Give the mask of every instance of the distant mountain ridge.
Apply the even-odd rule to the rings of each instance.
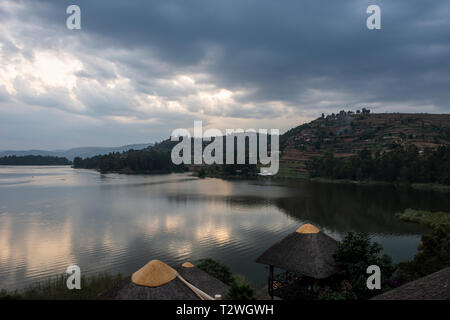
[[[0,151],[0,157],[11,156],[23,156],[30,155],[43,156],[47,156],[64,157],[71,161],[76,157],[84,158],[107,154],[113,152],[122,152],[127,151],[132,149],[139,150],[144,149],[153,145],[153,143],[149,143],[145,144],[133,144],[116,147],[81,147],[73,148],[66,150],[50,150],[52,151],[44,150],[12,150]]]

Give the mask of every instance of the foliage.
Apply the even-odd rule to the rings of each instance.
[[[356,295],[353,291],[353,289],[351,285],[348,281],[344,280],[342,282],[341,280],[340,288],[334,290],[328,286],[321,290],[318,295],[318,299],[321,300],[355,300],[357,299]]]
[[[184,165],[173,165],[171,158],[171,152],[172,148],[176,143],[169,140],[166,140],[154,146],[141,150],[131,150],[121,153],[111,153],[107,155],[100,155],[84,159],[76,157],[73,164],[73,168],[96,169],[102,172],[143,173],[154,172],[166,173],[169,172],[178,172],[187,170]],[[245,141],[245,160],[244,164],[237,164],[237,149],[238,143],[234,143],[234,164],[226,164],[226,137],[222,137],[223,149],[223,164],[208,165],[201,168],[198,177],[212,176],[225,178],[238,176],[243,177],[256,176],[258,172],[258,168],[256,164],[250,164],[249,158],[250,152],[248,137]],[[203,148],[209,143],[204,141]],[[191,146],[195,145],[191,142]],[[256,152],[257,156],[260,153]]]
[[[204,271],[228,285],[232,284],[234,280],[230,268],[221,262],[210,258],[201,259],[196,262],[196,267]]]
[[[425,191],[430,191],[443,192],[450,193],[450,185],[445,185],[433,183],[414,183],[410,185],[413,189]]]
[[[82,159],[79,157],[74,158],[74,168],[97,169],[103,172],[143,172],[166,172],[183,171],[185,167],[181,165],[177,166],[172,163],[170,153],[169,151],[158,150],[153,148],[141,150],[131,150],[121,153],[111,153],[107,155],[96,156],[89,158]]]
[[[25,155],[27,156],[7,156],[0,158],[0,165],[69,165],[72,163],[68,159],[63,157],[47,156]]]
[[[322,158],[315,158],[307,163],[308,170],[312,177],[320,177],[336,179],[365,180],[370,180],[394,182],[407,182],[428,183],[430,182],[450,185],[450,146],[441,146],[435,150],[427,149],[421,155],[416,145],[411,145],[405,148],[397,146],[394,150],[381,154],[377,151],[374,155],[367,149],[361,150],[357,156],[345,158],[334,158],[331,153]]]
[[[255,291],[252,287],[250,283],[244,278],[242,276],[236,275],[233,280],[233,281],[225,298],[227,300],[255,300]]]
[[[254,300],[255,291],[251,285],[246,279],[241,276],[237,275],[233,275],[229,267],[219,261],[209,258],[201,259],[196,262],[196,267],[206,272],[212,276],[220,280],[226,284],[230,286],[229,290],[227,294],[224,298],[228,300]]]
[[[399,265],[398,276],[402,282],[406,282],[414,280],[440,270],[441,269],[450,266],[450,226],[446,225],[442,225],[433,228],[431,233],[422,235],[421,243],[419,244],[418,251],[412,261],[400,263]]]
[[[338,245],[333,256],[339,268],[339,274],[350,282],[354,292],[359,299],[367,299],[374,295],[380,293],[368,289],[366,283],[368,275],[366,272],[368,266],[373,265],[379,266],[381,270],[381,287],[386,290],[389,286],[389,280],[394,270],[391,257],[387,255],[381,256],[382,247],[376,242],[372,243],[369,236],[364,233],[359,233],[349,232],[345,237]]]
[[[28,300],[63,300],[94,299],[102,293],[114,287],[122,278],[121,274],[113,275],[106,273],[100,273],[100,274],[87,278],[84,276],[81,277],[81,290],[69,290],[66,285],[67,275],[62,275],[50,278],[46,280],[33,284],[21,291],[8,292],[5,290],[0,291],[0,300],[9,300],[13,299]]]
[[[445,225],[450,226],[450,212],[435,212],[419,210],[416,210],[408,208],[404,212],[396,213],[396,217],[397,217],[405,221],[409,221],[414,222],[421,223],[428,226],[433,227],[441,225]]]
[[[200,178],[205,178],[206,174],[206,172],[204,168],[201,168],[198,172],[197,176]]]

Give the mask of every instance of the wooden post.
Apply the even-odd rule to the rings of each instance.
[[[274,278],[274,269],[273,265],[270,265],[269,278],[269,293],[272,301],[274,299],[273,290],[274,290],[273,286]]]

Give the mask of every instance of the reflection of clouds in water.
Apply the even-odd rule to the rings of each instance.
[[[12,261],[11,256],[12,258],[13,252],[11,246],[11,220],[10,216],[6,213],[2,216],[1,215],[0,224],[0,262],[1,264],[5,264]]]
[[[254,220],[258,218],[261,219],[265,218],[261,215],[258,215],[258,217],[252,217],[246,220],[240,221],[240,225],[241,229],[248,230],[248,231],[257,230],[261,232],[274,233],[280,232],[285,230],[290,227],[297,225],[299,226],[303,224],[303,223],[296,220],[290,219],[271,219],[271,215],[266,215],[267,220],[268,224],[259,224],[255,225]]]
[[[14,168],[9,167],[7,168],[1,167],[0,186],[21,186],[24,184],[28,186],[44,186],[48,187],[55,186],[70,186],[86,184],[86,179],[79,175],[73,173],[74,169],[67,167],[51,167],[43,166],[39,167],[29,166],[24,167]],[[15,174],[19,168],[20,170],[20,174]]]
[[[32,182],[32,180],[25,179],[21,180],[17,179],[2,179],[0,183],[0,187],[8,187],[17,185],[21,185],[26,184]]]
[[[64,272],[65,268],[66,267],[76,260],[73,254],[72,241],[72,227],[70,219],[68,219],[61,230],[44,233],[37,228],[32,228],[27,233],[27,237],[25,241],[26,246],[27,276],[30,276],[37,272],[44,270],[55,269],[56,266],[61,266],[61,272]]]
[[[200,181],[200,183],[196,183],[196,191],[201,194],[210,195],[210,194],[219,195],[231,195],[233,190],[232,184],[229,183],[229,182],[218,179],[213,179],[211,184],[208,180],[207,182],[209,183],[201,183],[207,180]]]
[[[178,174],[163,176],[107,175],[102,178],[97,172],[59,168],[54,170],[57,174],[51,175],[53,181],[67,172],[76,177],[66,177],[67,187],[61,188],[57,181],[52,187],[41,188],[39,184],[1,190],[0,201],[3,206],[0,210],[0,284],[19,287],[25,281],[40,279],[63,272],[72,261],[79,264],[87,275],[104,270],[127,274],[149,259],[159,257],[170,263],[178,263],[182,259],[194,259],[210,257],[222,260],[236,272],[244,274],[252,281],[259,281],[261,276],[266,277],[266,272],[259,273],[254,261],[257,255],[307,221],[314,224],[327,233],[336,230],[332,236],[339,235],[341,230],[353,226],[357,231],[375,225],[379,230],[386,231],[392,229],[404,231],[404,224],[393,220],[384,210],[359,210],[379,204],[378,198],[361,188],[358,192],[341,192],[342,187],[306,184],[291,188],[263,185],[252,185],[244,181],[227,181],[215,179],[191,179],[188,175]],[[393,237],[385,241],[387,247],[401,247],[407,256],[415,252],[417,239],[405,238],[404,245],[399,246]],[[343,208],[342,201],[350,204]],[[386,201],[395,204],[389,197]],[[328,195],[324,201],[323,192]],[[160,183],[166,178],[168,183]]]
[[[165,230],[168,232],[174,232],[181,229],[184,229],[185,224],[185,217],[180,215],[169,215],[165,217]]]
[[[104,247],[109,248],[113,248],[114,241],[114,237],[113,233],[112,228],[110,225],[106,225],[102,235],[101,236],[102,240],[101,241]]]
[[[14,241],[17,234],[12,233],[16,227],[11,221],[11,216],[7,215],[2,218],[0,225],[0,260],[2,264],[6,264],[11,271],[17,268],[25,268],[25,272],[26,276],[32,276],[38,273],[46,273],[46,271],[53,270],[60,265],[62,273],[67,265],[75,261],[73,253],[72,240],[72,224],[68,218],[62,228],[47,230],[46,225],[40,221],[40,216],[36,213],[28,215],[30,220],[26,232],[21,232],[21,237],[20,241]]]
[[[145,236],[151,237],[155,236],[161,228],[161,224],[160,219],[158,216],[140,216],[136,220],[135,219],[133,224],[137,229],[142,231]]]
[[[196,240],[200,242],[205,242],[212,241],[220,245],[230,241],[231,237],[231,228],[228,226],[221,226],[216,223],[210,219],[209,221],[202,224],[199,224],[196,226],[195,235]]]
[[[167,252],[172,255],[179,258],[187,258],[191,256],[193,251],[193,247],[191,242],[189,241],[170,240],[167,246]]]

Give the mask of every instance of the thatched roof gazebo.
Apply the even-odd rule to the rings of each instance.
[[[293,272],[315,279],[324,279],[336,273],[337,269],[333,256],[337,241],[324,233],[311,224],[304,224],[294,232],[290,234],[285,238],[268,249],[255,261],[259,263],[269,265],[270,269],[269,282],[269,294],[273,299],[273,282],[274,278],[273,273],[274,267],[280,268],[287,271]]]
[[[100,299],[135,300],[208,300],[213,299],[218,295],[224,297],[228,291],[228,286],[219,280],[188,262],[180,266],[173,268],[158,260],[152,260],[132,275],[132,276],[125,279],[114,288],[101,296]]]

